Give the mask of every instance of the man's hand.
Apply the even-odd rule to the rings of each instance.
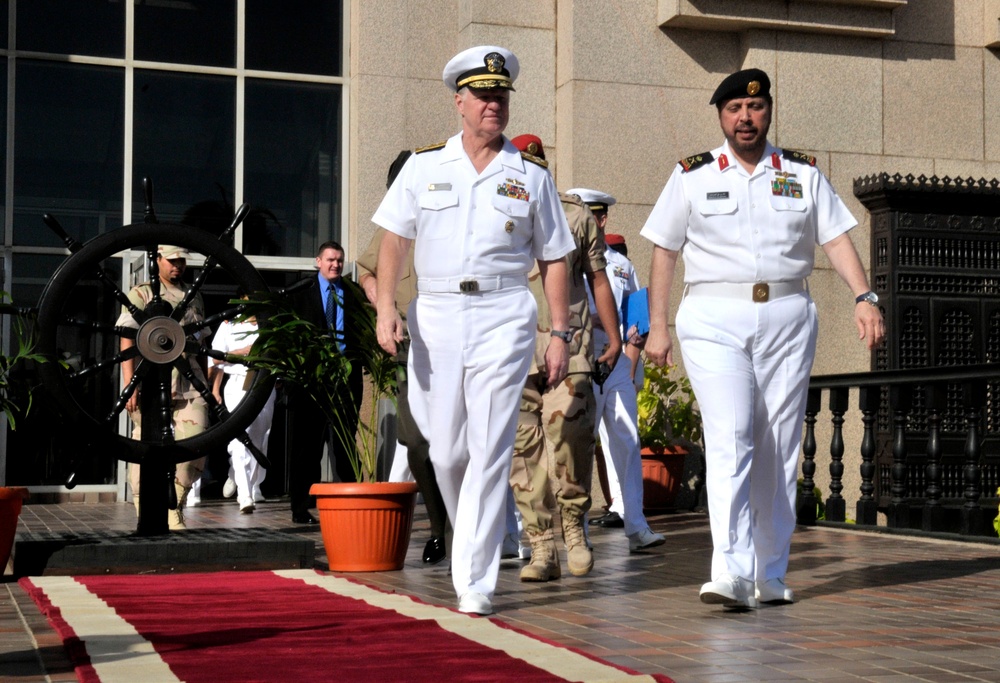
[[[612,370],[616,365],[622,352],[622,345],[621,340],[616,338],[609,341],[601,355],[596,359],[598,364],[605,362]]]
[[[376,330],[379,344],[383,350],[392,355],[397,354],[397,344],[403,341],[405,337],[404,332],[404,326],[401,317],[394,307],[387,312],[378,312]]]
[[[673,365],[672,348],[672,339],[668,330],[664,329],[651,329],[645,344],[644,350],[647,358],[651,363],[659,367],[666,365]]]
[[[360,277],[360,284],[362,287],[368,300],[373,306],[377,304],[377,278],[370,274],[366,273]]]
[[[545,363],[547,375],[548,386],[554,386],[561,382],[568,375],[568,362],[569,356],[567,343],[560,338],[556,337],[551,337],[550,341],[545,354]]]
[[[859,339],[866,340],[867,348],[872,350],[884,341],[886,330],[885,324],[880,311],[877,307],[863,301],[856,304],[854,315],[857,328],[859,332]]]

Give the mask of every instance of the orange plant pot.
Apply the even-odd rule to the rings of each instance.
[[[312,485],[310,492],[316,499],[322,537],[330,571],[355,572],[397,570],[403,567],[408,548],[418,487],[415,483],[373,482],[369,483],[320,483]]]
[[[17,525],[23,502],[28,496],[29,490],[25,487],[0,487],[0,576],[5,572],[11,553],[16,534]]]
[[[643,483],[643,508],[653,510],[670,508],[674,505],[683,475],[685,459],[687,453],[685,449],[676,447],[654,449],[646,448],[641,448]]]

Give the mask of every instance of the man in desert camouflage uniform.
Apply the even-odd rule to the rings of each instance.
[[[606,271],[604,236],[590,212],[578,197],[561,194],[562,205],[577,248],[566,257],[569,282],[569,329],[565,334],[569,352],[569,369],[567,378],[553,387],[546,387],[544,353],[551,335],[561,333],[553,329],[537,265],[529,275],[529,285],[538,306],[536,349],[522,397],[510,482],[532,549],[531,562],[520,570],[521,581],[546,581],[560,577],[561,569],[552,526],[552,509],[558,500],[569,571],[576,576],[586,575],[593,567],[592,554],[586,542],[582,520],[591,506],[590,490],[594,447],[594,425],[595,403],[591,381],[594,350],[585,277],[597,299],[597,310],[607,329],[612,330],[607,348],[599,350],[597,361],[613,366],[622,350],[615,305]],[[540,140],[534,135],[522,135],[511,141],[522,152],[544,159],[544,151]],[[550,488],[547,449],[551,449],[557,491]]]
[[[171,372],[172,420],[175,441],[185,439],[204,431],[208,425],[208,409],[205,401],[191,383],[174,368]],[[159,271],[160,297],[175,308],[183,299],[186,292],[181,278],[186,268],[187,250],[182,247],[159,245],[157,263]],[[202,474],[206,458],[200,458],[176,465],[174,484],[177,496],[177,509],[168,510],[168,525],[171,530],[185,530],[183,511],[187,497],[192,485]],[[141,440],[140,386],[129,399],[126,407],[134,424],[132,439]],[[153,299],[151,283],[143,283],[129,290],[128,298],[141,310]],[[180,323],[184,325],[203,320],[205,311],[201,295],[197,294],[189,304]],[[129,472],[134,504],[138,513],[140,496],[140,466],[133,463]],[[122,382],[127,385],[133,376],[134,359],[121,362]],[[192,356],[189,360],[194,376],[207,386],[204,369],[196,358]],[[138,324],[127,310],[123,311],[116,325],[137,328]],[[134,346],[133,340],[122,337],[121,351]],[[197,334],[208,336],[209,330],[202,330]]]

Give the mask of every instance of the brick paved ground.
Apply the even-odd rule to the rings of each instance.
[[[622,530],[592,530],[596,564],[592,575],[543,584],[522,584],[517,580],[519,561],[504,561],[495,604],[498,618],[524,630],[643,672],[665,673],[680,683],[755,681],[895,682],[900,681],[1000,681],[1000,545],[934,540],[821,527],[797,530],[788,580],[799,601],[786,607],[766,607],[746,613],[729,613],[698,602],[698,587],[706,578],[710,555],[707,518],[699,513],[681,513],[650,517],[654,530],[667,534],[668,543],[647,553],[630,555]],[[75,681],[55,635],[21,589],[9,579],[0,586],[0,681]],[[352,575],[371,585],[412,595],[434,604],[453,606],[455,601],[446,565],[423,567],[419,555],[428,533],[421,507],[403,571]],[[26,505],[20,528],[33,531],[111,529],[126,532],[134,528],[134,511],[125,503]],[[240,516],[233,501],[209,501],[189,514],[190,526],[259,527],[291,531],[317,541],[317,565],[326,563],[318,530],[290,525],[287,502],[267,502],[252,516]]]

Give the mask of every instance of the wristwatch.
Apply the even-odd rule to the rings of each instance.
[[[563,340],[567,344],[571,343],[573,336],[573,331],[567,331],[551,330],[551,337],[557,337]]]
[[[879,298],[873,291],[868,291],[858,296],[855,300],[856,304],[859,303],[866,302],[873,306],[877,305]]]

